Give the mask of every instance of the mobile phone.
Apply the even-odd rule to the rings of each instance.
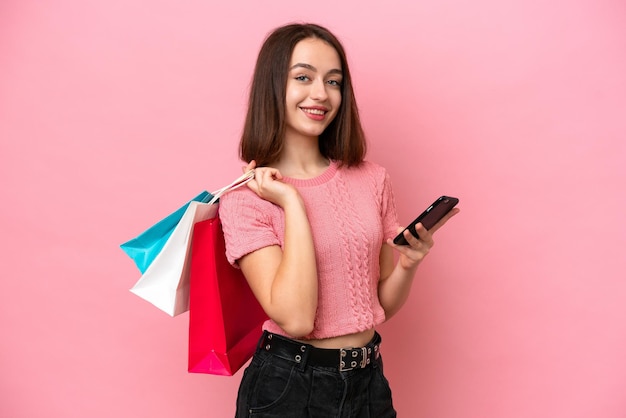
[[[404,236],[404,231],[408,229],[413,236],[420,238],[415,229],[416,224],[421,222],[424,227],[429,230],[457,205],[459,201],[458,198],[446,196],[441,196],[436,200],[410,224],[399,234],[394,238],[393,242],[397,245],[409,245]]]

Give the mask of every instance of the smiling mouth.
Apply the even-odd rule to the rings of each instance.
[[[325,115],[328,112],[325,110],[319,109],[305,108],[301,108],[302,111],[309,114],[321,116]]]

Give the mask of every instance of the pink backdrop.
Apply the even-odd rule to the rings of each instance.
[[[232,417],[240,373],[231,378],[186,373],[187,315],[172,319],[129,292],[139,274],[117,246],[201,190],[220,187],[241,173],[236,151],[253,63],[264,34],[274,26],[296,20],[317,21],[336,31],[347,47],[370,145],[369,158],[387,166],[393,178],[401,221],[408,222],[440,193],[460,196],[463,212],[438,234],[437,246],[421,270],[406,308],[382,329],[387,370],[401,417],[474,418],[623,418],[626,413],[626,222],[626,140],[626,7],[622,0],[402,1],[364,3],[360,1],[262,2],[145,1],[4,0],[0,6],[0,146],[2,302],[0,306],[0,417]]]

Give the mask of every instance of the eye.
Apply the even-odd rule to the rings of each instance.
[[[341,84],[341,80],[328,80],[327,83],[332,86],[335,87],[341,87],[342,83]]]
[[[303,82],[309,81],[310,80],[308,76],[304,75],[299,75],[295,77],[295,80]]]

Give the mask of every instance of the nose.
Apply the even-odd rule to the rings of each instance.
[[[324,80],[320,79],[316,79],[311,85],[311,90],[310,95],[312,99],[316,100],[321,101],[325,100],[328,96],[326,88],[328,87]]]

